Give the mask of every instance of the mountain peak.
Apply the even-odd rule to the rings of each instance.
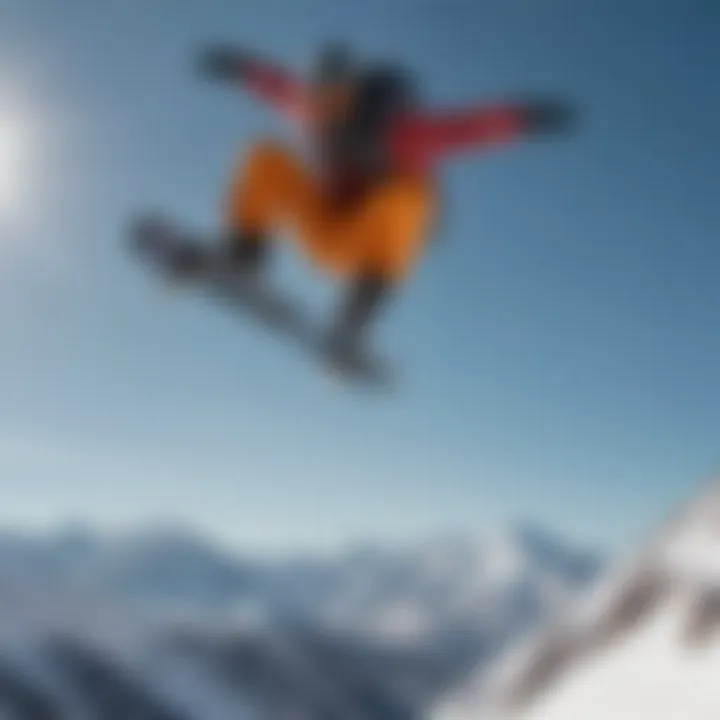
[[[571,718],[651,717],[655,720],[701,720],[720,716],[720,698],[714,688],[720,669],[720,483],[716,483],[683,507],[634,556],[613,571],[578,604],[508,655],[490,674],[483,673],[440,708],[437,720],[465,720],[480,716],[492,720],[511,717],[532,720],[564,720]]]
[[[497,534],[489,540],[485,548],[485,552],[491,571],[500,576],[521,575],[525,569],[534,572],[540,571],[575,579],[579,581],[587,581],[596,575],[604,562],[600,553],[578,548],[551,531],[537,524],[529,522],[515,523],[508,531]]]

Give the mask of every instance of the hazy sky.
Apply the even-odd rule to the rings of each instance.
[[[0,128],[15,125],[24,137],[12,212],[0,213],[0,523],[27,526],[79,518],[111,528],[165,517],[187,522],[226,541],[247,545],[323,545],[354,537],[408,538],[449,530],[482,530],[526,518],[578,539],[616,546],[643,530],[699,481],[720,470],[720,164],[717,134],[720,123],[720,11],[715,0],[459,1],[455,0],[0,0]],[[287,132],[269,112],[240,94],[205,85],[190,72],[193,50],[206,39],[238,40],[302,69],[319,39],[347,38],[368,54],[390,55],[416,69],[432,103],[458,103],[526,90],[558,92],[575,99],[585,112],[583,130],[573,141],[530,143],[453,163],[443,173],[447,209],[443,232],[417,278],[384,326],[381,338],[407,371],[406,388],[394,398],[373,398],[334,391],[299,354],[197,298],[164,294],[123,250],[123,227],[137,210],[157,206],[201,229],[217,224],[220,193],[238,152],[257,135]],[[322,307],[333,297],[320,279],[285,255],[279,277]]]

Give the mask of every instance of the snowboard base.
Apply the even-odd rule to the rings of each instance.
[[[255,278],[244,278],[226,266],[218,266],[201,272],[189,279],[178,275],[175,261],[179,253],[190,248],[202,252],[203,244],[169,221],[153,217],[146,217],[133,224],[130,238],[132,249],[143,263],[165,280],[186,284],[209,295],[215,300],[264,328],[289,340],[319,363],[332,377],[345,383],[383,388],[393,384],[393,374],[387,365],[365,353],[339,357],[331,350],[326,329],[303,313],[298,304],[282,293]]]

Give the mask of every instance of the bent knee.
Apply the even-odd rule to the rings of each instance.
[[[263,140],[253,143],[245,154],[245,164],[248,172],[267,174],[274,176],[287,174],[288,171],[296,170],[299,165],[293,153],[276,140]]]
[[[411,184],[400,184],[388,188],[376,199],[373,237],[368,248],[367,261],[374,271],[390,280],[398,281],[406,276],[425,247],[435,211],[435,202],[433,193],[423,186]]]

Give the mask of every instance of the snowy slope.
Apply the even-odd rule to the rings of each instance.
[[[640,552],[616,571],[571,612],[564,612],[553,625],[509,656],[493,673],[479,672],[472,683],[439,706],[433,717],[437,720],[454,720],[516,718],[524,720],[593,720],[649,718],[656,720],[717,720],[720,716],[720,484],[715,484],[681,510]]]

